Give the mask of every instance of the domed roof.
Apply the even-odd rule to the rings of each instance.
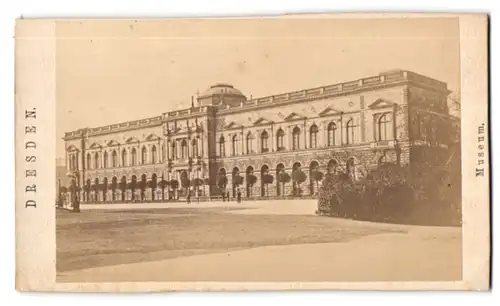
[[[212,86],[201,94],[200,97],[205,97],[215,95],[219,95],[223,93],[225,95],[243,96],[242,92],[237,89],[235,89],[232,85],[223,83],[218,83]]]

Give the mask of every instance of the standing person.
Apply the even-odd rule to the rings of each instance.
[[[187,198],[186,196],[187,204],[191,204],[191,199],[190,201],[191,197],[191,193],[188,189],[187,194]]]
[[[230,194],[228,190],[226,196],[226,197],[229,202],[230,196]]]
[[[224,201],[225,203],[226,194],[225,190],[222,194],[223,203]]]
[[[241,193],[240,189],[238,189],[237,196],[237,202],[240,203],[241,203]]]

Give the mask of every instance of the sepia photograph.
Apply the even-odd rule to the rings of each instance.
[[[456,15],[383,16],[365,17],[361,14],[332,18],[327,15],[252,18],[146,19],[63,19],[53,21],[53,106],[54,155],[47,167],[55,167],[50,177],[51,204],[54,217],[55,282],[61,284],[157,282],[184,283],[300,283],[461,282],[464,278],[464,173],[464,149],[462,94],[465,74],[461,65],[461,21]],[[474,148],[486,132],[485,126],[472,126]],[[43,116],[39,108],[22,112],[23,120]],[[473,176],[487,178],[487,169],[475,167]],[[25,206],[37,206],[35,199]],[[479,110],[488,106],[477,103]]]

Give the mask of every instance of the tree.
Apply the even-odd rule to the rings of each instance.
[[[266,185],[267,195],[269,198],[269,190],[268,185],[273,183],[274,179],[274,177],[270,174],[266,173],[268,174],[264,174],[264,176],[262,178],[264,184]]]
[[[322,172],[317,170],[316,170],[311,173],[311,179],[315,181],[316,183],[316,190],[320,189],[319,188],[319,181],[321,181],[322,180],[324,176]]]
[[[257,180],[257,177],[255,175],[251,174],[247,174],[246,176],[246,180],[248,188],[249,195],[247,196],[251,196],[252,191],[252,187],[253,187]]]
[[[151,193],[153,202],[155,199],[155,192],[157,188],[157,180],[153,180],[153,179],[147,182],[147,187],[150,188],[151,188]]]
[[[127,185],[126,181],[122,181],[118,184],[120,191],[121,189],[122,197],[122,202],[125,198],[125,191],[127,187]]]
[[[83,184],[83,189],[85,196],[86,201],[89,201],[89,198],[90,186],[86,184],[84,186]]]
[[[135,200],[135,190],[137,187],[137,182],[134,180],[132,180],[127,186],[127,188],[131,190],[132,198],[132,200]]]
[[[106,195],[107,195],[108,185],[105,183],[101,183],[100,185],[99,183],[98,189],[103,192],[103,201],[106,201],[107,200]]]
[[[218,181],[218,184],[217,184],[220,189],[225,189],[227,185],[228,181],[228,180],[226,176],[221,176]]]
[[[196,193],[199,197],[199,187],[203,185],[203,180],[199,178],[196,178],[191,181],[191,185],[195,188],[196,192]]]
[[[174,193],[174,198],[176,198],[176,193],[179,186],[179,184],[178,180],[174,179],[170,181],[170,187],[173,189]]]
[[[141,192],[141,200],[144,200],[145,196],[145,190],[147,186],[147,182],[143,180],[141,180],[140,182],[139,180],[138,186]]]
[[[77,194],[79,191],[77,187],[76,182],[75,180],[72,180],[69,190],[71,193],[71,200],[73,208],[73,212],[80,212],[80,207],[79,198]]]
[[[91,185],[91,188],[94,192],[94,196],[95,196],[94,200],[97,201],[98,199],[99,184],[95,184],[95,183]]]
[[[244,178],[238,174],[233,177],[233,185],[237,186],[237,187],[243,184]]]
[[[162,191],[162,202],[164,199],[164,192],[165,188],[169,185],[169,182],[163,179],[158,183],[159,188],[160,187]]]
[[[112,180],[112,182],[110,184],[110,188],[112,191],[112,200],[115,200],[116,194],[116,190],[118,186],[118,184],[116,180]]]
[[[285,184],[289,182],[290,182],[291,178],[289,174],[284,171],[283,171],[279,173],[278,180],[281,184],[282,182],[282,188],[283,192],[282,193],[284,197],[285,191],[284,193],[285,188]]]
[[[294,190],[297,196],[301,194],[300,184],[306,181],[307,177],[305,173],[299,168],[292,173],[292,177],[294,184],[296,187],[296,189],[294,185]]]
[[[186,188],[186,189],[190,187],[191,183],[191,181],[187,178],[182,178],[181,181],[181,186],[182,188]]]

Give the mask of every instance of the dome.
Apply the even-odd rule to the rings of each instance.
[[[241,91],[240,92],[237,88],[236,90],[232,85],[223,83],[219,83],[212,86],[201,94],[200,97],[206,97],[214,95],[219,95],[223,93],[225,94],[223,95],[234,96],[244,96]]]

